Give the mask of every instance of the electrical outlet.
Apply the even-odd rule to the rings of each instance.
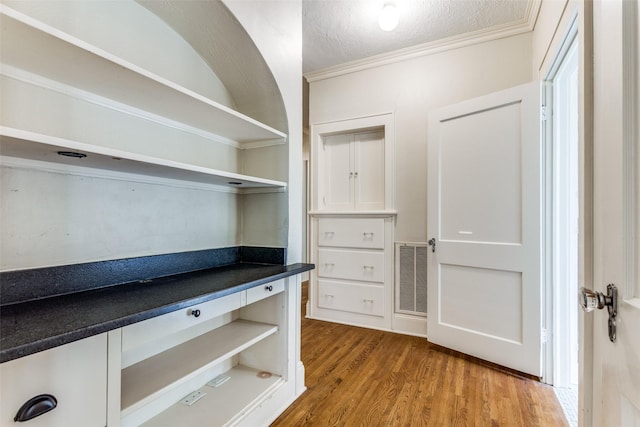
[[[230,377],[223,374],[221,374],[210,381],[206,383],[206,385],[215,388],[219,387],[230,379]]]
[[[195,391],[190,394],[182,399],[180,402],[181,403],[188,406],[191,406],[206,395],[206,393],[201,391]]]

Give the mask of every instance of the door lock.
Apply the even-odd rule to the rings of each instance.
[[[430,238],[432,239],[428,240],[428,245],[432,247],[432,252],[435,252],[436,246],[436,239],[434,238]]]
[[[609,338],[611,342],[615,342],[616,338],[616,327],[617,305],[617,289],[615,285],[610,284],[607,287],[607,293],[606,295],[601,292],[583,288],[585,287],[580,288],[579,299],[581,308],[586,312],[590,312],[596,309],[602,309],[606,306],[609,314],[608,321],[608,328]]]

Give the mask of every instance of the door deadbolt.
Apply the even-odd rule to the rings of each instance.
[[[609,314],[608,321],[608,328],[609,338],[611,342],[615,342],[616,338],[616,327],[617,305],[617,289],[615,285],[609,284],[607,287],[607,293],[606,295],[601,292],[595,291],[581,287],[579,292],[580,307],[586,312],[590,312],[596,309],[602,309],[606,306]]]

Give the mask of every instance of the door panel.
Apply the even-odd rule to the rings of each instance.
[[[516,272],[444,264],[441,270],[441,296],[440,317],[442,323],[452,327],[490,336],[496,339],[522,344],[522,273]],[[492,301],[496,295],[500,295],[503,305],[501,310],[495,310]]]
[[[494,109],[442,122],[440,126],[441,138],[447,142],[440,147],[441,186],[448,190],[441,193],[442,231],[442,239],[484,242],[521,243],[522,239],[521,212],[521,144],[520,131],[521,103],[500,105]]]
[[[436,239],[436,251],[430,253],[428,289],[428,339],[432,342],[524,372],[536,375],[541,374],[541,310],[540,306],[541,254],[540,200],[541,196],[540,85],[535,82],[440,109],[429,115],[429,180],[428,235]]]

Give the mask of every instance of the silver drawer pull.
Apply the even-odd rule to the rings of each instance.
[[[371,304],[375,301],[372,299],[363,299],[363,302],[366,303],[371,303]]]
[[[330,268],[334,266],[336,264],[332,263],[325,263],[324,266],[325,264],[325,268]]]
[[[333,299],[334,297],[334,295],[330,294],[325,294],[325,298],[329,298]]]
[[[330,231],[326,231],[324,233],[326,238],[327,237],[332,237],[335,233],[336,232]]]
[[[367,237],[372,237],[374,236],[374,232],[363,232],[363,236],[366,238]]]
[[[373,270],[374,268],[374,266],[365,265],[362,267],[366,270]]]

